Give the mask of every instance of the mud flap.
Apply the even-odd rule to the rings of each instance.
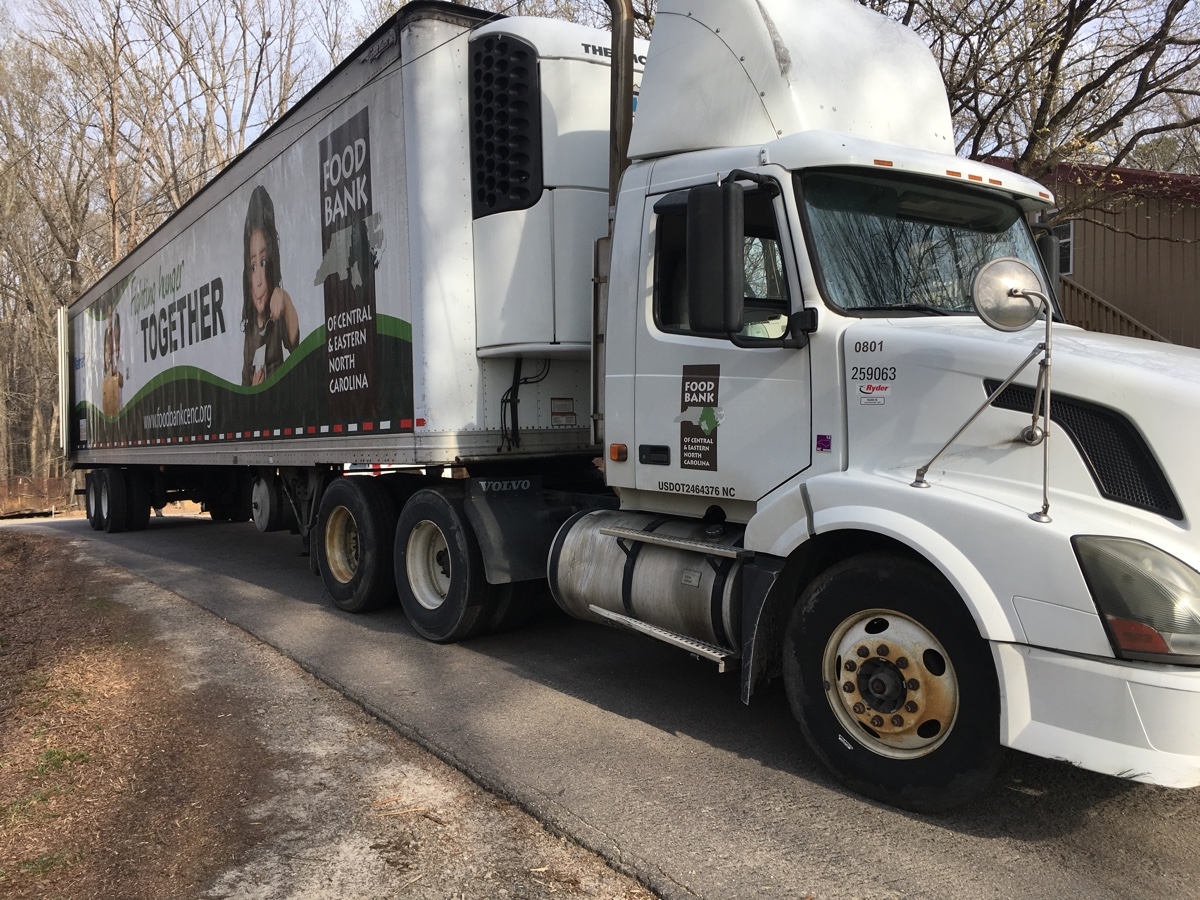
[[[543,490],[541,476],[507,476],[492,478],[471,478],[466,481],[465,508],[483,557],[487,582],[491,584],[504,584],[545,578],[550,547],[559,528],[570,517],[581,510],[595,508],[617,508],[616,499],[610,496],[549,490]]]

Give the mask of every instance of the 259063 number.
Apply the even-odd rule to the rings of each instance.
[[[896,366],[852,366],[851,379],[855,381],[894,381],[896,377]]]

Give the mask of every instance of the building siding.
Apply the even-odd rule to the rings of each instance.
[[[1173,343],[1200,348],[1200,203],[1166,196],[1136,196],[1112,201],[1108,210],[1089,210],[1073,221],[1073,281]],[[1077,188],[1070,183],[1056,185],[1059,198],[1068,199]]]

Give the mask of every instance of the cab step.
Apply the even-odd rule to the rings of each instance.
[[[631,630],[636,631],[688,652],[694,655],[716,663],[721,674],[730,671],[737,667],[739,662],[737,655],[726,649],[620,614],[589,604],[590,610],[597,615]]]
[[[608,526],[600,529],[601,534],[631,541],[684,550],[700,554],[735,559],[744,559],[753,556],[753,552],[743,548],[717,544],[685,538],[617,526]]]

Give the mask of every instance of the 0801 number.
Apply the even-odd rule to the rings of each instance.
[[[883,350],[883,340],[873,341],[856,341],[854,344],[854,352],[859,353],[871,353]]]

